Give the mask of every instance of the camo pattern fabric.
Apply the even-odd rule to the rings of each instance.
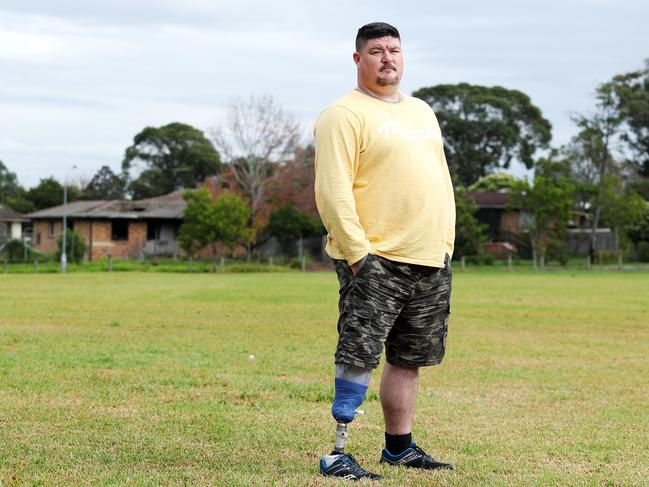
[[[350,267],[345,260],[334,260],[334,265],[340,284],[340,290],[338,330],[339,338],[334,362],[350,364],[365,368],[377,368],[385,344],[387,362],[396,366],[413,367],[441,364],[445,352],[449,321],[452,274],[449,255],[446,256],[444,268],[437,268],[397,262],[369,253],[357,274],[353,275]]]

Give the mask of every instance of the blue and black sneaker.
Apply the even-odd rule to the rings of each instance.
[[[414,468],[430,470],[439,469],[445,469],[452,470],[455,468],[452,464],[440,462],[434,459],[413,442],[410,447],[398,455],[394,455],[384,448],[381,456],[380,463],[385,463],[396,466],[402,466]]]
[[[383,480],[382,476],[364,470],[350,453],[342,453],[340,454],[333,454],[324,456],[320,462],[320,473],[324,476],[329,476],[338,477],[342,479],[356,481],[363,478],[367,478],[373,480]]]

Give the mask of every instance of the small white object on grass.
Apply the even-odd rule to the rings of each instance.
[[[256,359],[254,358],[256,358],[254,354],[250,354],[248,358],[250,358],[248,359],[251,360],[251,361]]]

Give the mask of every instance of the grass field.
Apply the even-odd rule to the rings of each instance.
[[[318,459],[333,445],[334,423],[330,415],[335,334],[337,284],[333,273],[221,274],[82,273],[63,275],[0,275],[0,485],[337,485],[317,475]],[[456,463],[456,472],[423,473],[378,467],[383,431],[376,373],[365,406],[366,414],[351,425],[349,447],[363,465],[387,476],[383,485],[649,486],[649,273],[524,273],[456,272],[448,353],[442,366],[423,370],[414,429],[415,440],[436,457]]]

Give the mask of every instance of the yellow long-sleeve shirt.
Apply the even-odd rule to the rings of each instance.
[[[445,254],[452,255],[455,235],[455,205],[453,189],[444,153],[440,127],[432,110],[424,101],[405,95],[400,103],[387,103],[354,90],[332,104],[321,113],[315,124],[314,133],[316,143],[315,180],[316,203],[328,235],[326,251],[333,258],[346,260],[351,266],[370,252],[395,261],[437,267],[443,267]]]

